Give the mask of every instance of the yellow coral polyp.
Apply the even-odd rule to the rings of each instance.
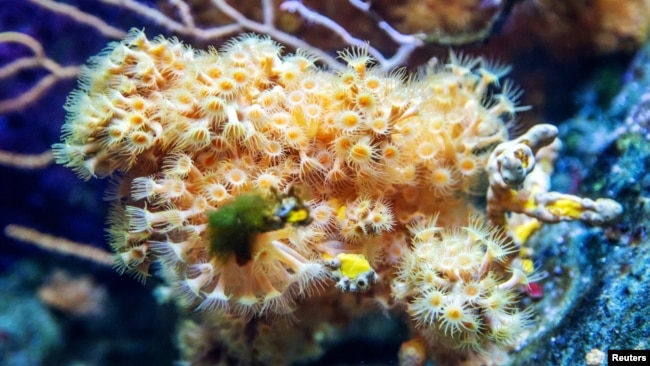
[[[356,279],[360,275],[366,273],[372,269],[369,262],[364,255],[360,254],[353,254],[341,253],[336,256],[341,262],[340,270],[342,275],[346,276],[351,279]]]

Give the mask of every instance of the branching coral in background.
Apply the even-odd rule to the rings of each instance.
[[[76,78],[81,70],[80,66],[73,66],[63,67],[53,60],[48,58],[43,47],[39,41],[26,34],[17,32],[2,32],[0,35],[0,43],[17,43],[29,48],[33,56],[20,58],[0,67],[0,81],[12,77],[25,70],[36,68],[45,68],[50,74],[42,79],[30,89],[22,94],[12,99],[8,100],[0,101],[0,113],[5,113],[22,109],[38,100],[45,92],[60,80],[72,78]]]
[[[54,161],[51,151],[47,151],[37,155],[25,154],[18,154],[5,151],[0,151],[0,165],[24,169],[41,169],[46,167]]]
[[[278,8],[276,2],[269,0],[259,0],[263,16],[261,20],[249,19],[234,6],[223,0],[211,0],[212,10],[221,13],[231,20],[228,24],[218,24],[208,27],[199,27],[188,3],[182,0],[170,2],[177,16],[169,15],[161,10],[133,0],[97,0],[99,2],[127,11],[186,39],[202,42],[215,42],[224,37],[246,31],[251,31],[268,35],[284,44],[293,48],[306,50],[318,57],[320,61],[334,69],[339,69],[344,66],[328,53],[292,34],[283,31],[276,26],[278,10],[297,12],[307,20],[324,26],[346,43],[353,46],[361,46],[364,41],[351,35],[345,28],[326,16],[317,13],[298,1],[285,1]],[[50,73],[28,91],[12,99],[0,101],[0,113],[20,110],[39,99],[44,93],[61,79],[75,78],[80,72],[79,65],[63,67],[47,56],[43,46],[39,41],[26,34],[17,32],[1,32],[0,43],[18,43],[27,47],[35,54],[31,57],[20,58],[0,68],[0,80],[15,76],[25,69],[39,67],[45,69]],[[58,15],[68,17],[95,30],[109,39],[121,39],[126,35],[126,31],[109,24],[98,17],[71,5],[51,0],[29,0],[34,4]],[[387,36],[401,47],[393,56],[388,57],[369,45],[369,51],[386,71],[405,63],[412,52],[423,44],[417,35],[401,34],[384,22],[379,21],[379,28],[383,30]]]
[[[111,253],[105,251],[87,244],[73,242],[67,239],[44,234],[32,229],[17,225],[12,224],[4,228],[4,234],[9,237],[25,242],[34,244],[42,248],[65,255],[72,255],[76,257],[85,259],[93,262],[110,266],[114,263],[114,259]]]

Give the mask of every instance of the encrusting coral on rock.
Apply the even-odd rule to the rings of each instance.
[[[83,178],[112,176],[118,180],[107,196],[113,203],[108,232],[118,268],[143,279],[151,274],[151,264],[156,262],[180,304],[200,312],[206,320],[205,328],[184,327],[195,335],[217,324],[255,325],[256,346],[237,343],[232,333],[185,355],[189,360],[243,356],[242,347],[272,346],[275,331],[263,332],[274,318],[300,317],[303,303],[310,303],[309,320],[286,332],[287,339],[307,339],[291,332],[307,332],[314,343],[316,329],[325,329],[335,310],[350,316],[368,309],[333,300],[360,291],[360,297],[409,314],[415,336],[409,359],[424,359],[447,353],[463,358],[486,358],[516,345],[521,331],[530,321],[530,313],[518,307],[523,287],[538,279],[528,259],[519,256],[522,235],[512,235],[524,222],[506,219],[505,212],[514,211],[542,221],[578,219],[600,224],[616,219],[621,210],[617,203],[608,200],[606,207],[566,194],[554,201],[546,183],[547,174],[535,165],[538,150],[555,139],[552,126],[540,125],[509,143],[508,127],[521,107],[517,106],[518,90],[502,79],[508,68],[490,61],[452,54],[446,65],[433,59],[419,75],[381,71],[362,47],[339,53],[349,67],[336,73],[317,68],[315,58],[303,51],[281,56],[282,47],[270,39],[249,34],[227,42],[220,50],[197,51],[175,39],[149,39],[136,29],[123,41],[114,43],[90,61],[67,105],[68,120],[63,129],[63,142],[53,146],[57,161],[72,168]],[[318,346],[311,352],[284,353],[286,363],[318,355]],[[249,361],[270,362],[270,353],[257,350]],[[540,146],[531,137],[540,129],[551,132]],[[494,223],[488,223],[481,212],[488,189],[486,214]],[[496,196],[510,198],[502,203]]]

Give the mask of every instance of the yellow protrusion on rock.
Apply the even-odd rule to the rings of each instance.
[[[345,219],[346,210],[346,206],[344,205],[343,205],[337,209],[337,217],[340,221],[341,220]]]
[[[577,220],[584,211],[583,205],[579,202],[574,200],[568,199],[560,199],[548,205],[548,211],[555,215],[563,217],[569,217]]]
[[[519,243],[526,243],[530,236],[536,232],[541,226],[541,222],[536,219],[532,218],[524,223],[516,226],[512,228],[513,233],[515,240]]]
[[[521,262],[522,268],[525,274],[531,274],[534,270],[534,265],[532,260],[528,259],[523,259]]]

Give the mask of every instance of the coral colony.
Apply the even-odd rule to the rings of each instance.
[[[348,69],[337,73],[315,67],[316,58],[302,51],[282,56],[282,46],[267,38],[249,34],[228,41],[218,50],[197,51],[175,39],[148,39],[143,32],[135,30],[91,59],[67,104],[68,118],[62,133],[63,142],[53,146],[57,161],[73,169],[82,179],[111,176],[119,179],[108,194],[113,203],[108,230],[118,269],[144,279],[154,272],[170,283],[174,300],[202,316],[194,323],[182,327],[183,358],[198,363],[234,358],[245,361],[286,363],[315,357],[322,351],[316,344],[336,312],[348,318],[378,308],[407,313],[413,337],[399,351],[403,364],[441,357],[476,360],[494,358],[516,346],[532,315],[518,304],[528,284],[540,280],[529,259],[520,253],[527,237],[543,223],[577,219],[597,225],[610,223],[622,213],[620,205],[609,199],[590,200],[548,191],[548,179],[558,131],[551,125],[536,125],[519,137],[509,141],[508,127],[521,107],[517,107],[518,90],[502,78],[509,69],[494,62],[451,54],[448,64],[433,60],[418,75],[381,71],[362,47],[339,53]],[[299,321],[288,328],[282,324],[294,317]],[[355,296],[355,301],[335,300]]]

